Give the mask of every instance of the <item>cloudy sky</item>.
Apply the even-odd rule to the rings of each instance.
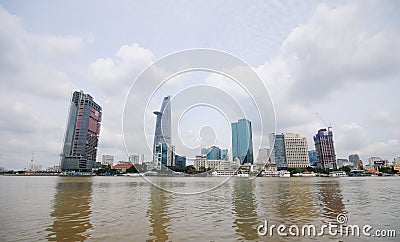
[[[365,162],[370,156],[380,156],[391,160],[400,155],[400,116],[398,98],[400,87],[400,2],[394,1],[232,1],[228,4],[224,1],[24,1],[0,1],[0,117],[0,167],[15,169],[27,167],[33,151],[35,162],[45,167],[58,164],[65,128],[70,98],[74,90],[83,90],[92,95],[97,102],[103,106],[103,118],[98,157],[104,154],[114,154],[117,160],[126,160],[126,152],[123,139],[122,122],[124,103],[131,85],[137,76],[150,64],[171,53],[192,48],[211,48],[231,53],[249,64],[259,74],[269,91],[275,108],[277,132],[295,132],[307,137],[310,148],[314,147],[312,137],[318,129],[325,126],[316,113],[333,126],[335,144],[338,158],[347,158],[349,154],[358,153]],[[131,147],[133,153],[146,153],[146,159],[151,159],[144,140],[137,140],[137,146]],[[200,122],[193,123],[189,121],[182,125],[186,131],[193,131],[196,139]],[[211,81],[213,76],[196,75],[190,80]],[[152,108],[160,107],[164,92],[154,99]],[[183,86],[170,85],[168,91],[176,94]],[[220,145],[228,145],[229,139],[224,138]],[[154,128],[154,120],[149,120],[150,126]],[[216,116],[210,111],[210,117]]]

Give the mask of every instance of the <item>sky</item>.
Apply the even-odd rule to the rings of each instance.
[[[0,1],[0,144],[0,166],[9,169],[22,169],[27,167],[34,152],[34,162],[45,168],[59,163],[71,95],[74,90],[85,90],[104,108],[98,155],[99,161],[102,154],[113,154],[117,160],[127,160],[123,131],[124,103],[135,80],[148,66],[173,53],[193,48],[210,48],[232,54],[247,63],[257,73],[268,90],[274,107],[274,113],[269,113],[276,123],[276,132],[295,132],[307,138],[309,148],[313,149],[313,135],[327,123],[333,127],[337,158],[346,158],[355,152],[365,161],[373,155],[392,160],[400,155],[400,115],[398,101],[400,69],[400,3],[396,1],[231,1],[123,1],[14,1]],[[172,141],[193,147],[191,155],[202,146],[216,144],[224,148],[230,145],[229,126],[221,112],[203,107],[188,109],[187,116],[173,112],[173,120],[181,120],[180,125],[172,124],[178,130]],[[172,78],[150,98],[141,96],[141,92],[133,92],[136,98],[147,98],[149,112],[159,109],[164,95],[176,95],[196,83],[204,85],[211,83],[240,97],[240,90],[230,80],[212,73],[188,73]],[[133,138],[137,132],[144,132],[150,141],[154,131],[155,117],[145,113],[145,130],[130,130],[129,153],[144,153],[148,161],[150,157],[147,141]],[[241,108],[252,113],[244,98]],[[260,136],[258,127],[253,127],[255,138]],[[144,119],[142,113],[137,118],[141,123]],[[219,96],[208,95],[218,102]],[[260,112],[266,112],[263,107],[259,107]]]

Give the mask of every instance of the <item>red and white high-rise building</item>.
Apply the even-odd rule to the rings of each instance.
[[[91,169],[96,167],[96,162],[97,150],[101,124],[100,126],[102,115],[102,110],[101,106],[94,102],[92,96],[81,91],[75,91],[72,96],[69,114],[65,136],[63,150],[61,156],[61,170],[90,171]]]

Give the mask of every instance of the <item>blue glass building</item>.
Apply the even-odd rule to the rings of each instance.
[[[171,113],[170,96],[166,96],[163,100],[160,111],[156,111],[153,113],[157,116],[156,120],[156,124],[154,142],[154,148],[156,144],[162,143],[171,144]]]
[[[175,155],[175,167],[185,167],[186,165],[186,156],[183,156]]]
[[[276,163],[278,169],[287,169],[288,167],[286,156],[285,143],[284,134],[278,134],[272,133],[270,136],[270,144],[273,144],[273,150],[271,154],[271,162]]]
[[[156,121],[155,134],[154,138],[153,151],[153,162],[157,164],[157,168],[161,168],[161,165],[166,166],[174,166],[175,155],[174,154],[174,148],[171,144],[171,111],[170,96],[166,96],[163,100],[160,111],[156,111],[153,113],[157,116]]]
[[[221,149],[221,160],[228,160],[228,149]]]
[[[311,167],[312,166],[317,166],[317,154],[315,150],[310,150],[312,151],[308,151],[308,153]]]
[[[252,133],[252,129],[251,122],[245,119],[241,119],[236,122],[231,124],[232,134],[232,152],[233,160],[238,159],[240,162],[240,164],[249,163],[253,164],[253,152]]]
[[[206,159],[209,160],[227,160],[228,158],[228,149],[221,149],[217,146],[212,146],[208,148],[202,148],[201,151],[201,155],[207,156],[206,157]]]

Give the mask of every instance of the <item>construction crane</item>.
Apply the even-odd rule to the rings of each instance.
[[[332,125],[330,124],[328,125],[322,118],[318,112],[314,113],[318,116],[321,121],[325,124],[328,129],[328,131],[331,131]]]

